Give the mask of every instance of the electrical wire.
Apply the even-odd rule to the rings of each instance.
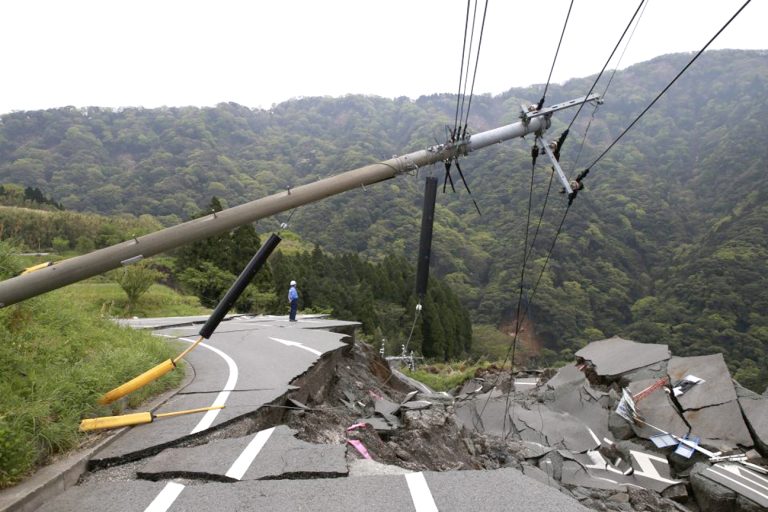
[[[686,65],[672,80],[651,102],[630,124],[627,128],[622,131],[619,135],[587,168],[590,169],[600,161],[645,114],[667,91],[680,77],[699,57],[709,46],[729,25],[743,10],[752,0],[747,0],[736,12],[717,32],[691,59]]]
[[[646,1],[634,26],[610,77],[602,94],[601,97],[604,100],[620,65],[639,24],[649,3],[649,0]],[[601,103],[596,103],[594,107],[589,121],[585,129],[575,160],[571,165],[567,174],[571,174],[572,170],[576,168],[580,159],[590,127],[595,118],[595,115]]]
[[[650,0],[646,0],[643,6],[639,16],[629,36],[620,56],[608,81],[601,97],[604,99],[616,73],[630,44],[636,30],[643,16],[648,4],[649,4]],[[597,108],[597,104],[595,108]]]
[[[459,120],[459,124],[457,128],[456,138],[460,138],[459,133],[461,130],[462,120],[464,117],[464,106],[466,99],[467,84],[472,57],[472,53],[476,19],[477,9],[477,0],[475,0],[471,29],[469,33],[469,52],[466,61],[466,72],[464,75],[464,79],[463,88],[461,92],[461,106]],[[466,42],[466,34],[465,36],[465,44]]]
[[[603,67],[590,88],[586,95],[587,97],[592,93],[594,89],[612,58],[641,8],[645,2],[645,0],[641,0],[631,19],[627,25],[613,50],[606,61]],[[581,103],[577,111],[568,126],[569,131],[586,103]]]
[[[463,129],[462,138],[466,137],[466,132],[468,123],[468,119],[472,101],[476,76],[478,67],[484,31],[484,27],[487,13],[488,0],[486,0],[485,3],[481,25],[479,40],[475,58],[475,64],[473,74],[472,82],[465,120]],[[474,26],[474,20],[473,22],[473,28]]]
[[[567,14],[560,37],[552,64],[549,74],[542,97],[539,102],[537,109],[538,111],[543,107],[548,89],[559,52],[568,22],[573,5],[574,0],[571,0]]]
[[[461,97],[463,75],[465,55],[466,49],[467,31],[469,19],[470,0],[467,0],[467,10],[465,18],[464,39],[462,50],[462,55],[460,71],[459,84],[456,103],[456,110],[453,130],[450,138],[453,140],[457,131],[459,123],[459,108]]]

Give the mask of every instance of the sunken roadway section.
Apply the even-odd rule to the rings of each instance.
[[[42,512],[92,511],[263,510],[414,510],[418,512],[466,510],[471,507],[488,510],[586,511],[577,500],[485,455],[472,454],[452,418],[451,398],[444,395],[418,395],[398,380],[385,361],[366,345],[353,343],[356,323],[306,317],[289,324],[284,317],[232,317],[218,328],[214,336],[187,356],[192,380],[154,412],[158,413],[216,405],[226,408],[194,416],[179,416],[129,428],[90,458],[89,469],[76,484],[39,507]],[[137,322],[160,336],[190,344],[195,340],[198,327],[173,318],[169,327],[161,320]]]

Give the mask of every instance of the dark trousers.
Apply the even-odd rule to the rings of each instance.
[[[290,303],[290,311],[289,320],[294,321],[296,320],[296,316],[298,305],[298,300],[292,300]]]

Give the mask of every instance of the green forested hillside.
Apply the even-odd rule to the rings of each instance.
[[[616,334],[640,340],[671,344],[677,354],[724,351],[739,380],[755,389],[768,383],[768,281],[766,263],[768,128],[768,52],[720,51],[705,54],[621,142],[591,172],[570,213],[530,309],[537,338],[565,355],[590,339]],[[71,108],[7,114],[0,118],[0,182],[35,187],[70,210],[154,215],[166,224],[188,219],[214,195],[233,205],[446,139],[445,125],[453,123],[455,96],[442,94],[412,100],[360,97],[295,99],[265,111],[225,103],[213,108],[120,109]],[[463,159],[462,166],[484,215],[478,216],[464,191],[439,196],[435,230],[434,272],[447,280],[471,310],[474,323],[501,325],[513,320],[518,291],[530,175],[530,139],[494,146]],[[437,167],[298,209],[291,218],[291,229],[333,253],[351,251],[378,261],[391,253],[416,261],[423,175],[443,173]],[[688,61],[690,55],[663,56],[617,73],[598,112],[586,107],[567,140],[560,160],[571,176],[596,157]],[[470,129],[476,132],[515,120],[521,103],[538,101],[540,86],[473,98]],[[533,286],[564,208],[564,197],[552,195],[527,273],[527,287]],[[550,86],[548,104],[585,95],[593,77]],[[537,218],[551,173],[540,158],[534,178],[533,217]],[[557,113],[549,136],[557,137],[575,112]],[[269,232],[289,217],[287,213],[258,224],[258,232]],[[589,132],[582,151],[581,141],[590,118]]]

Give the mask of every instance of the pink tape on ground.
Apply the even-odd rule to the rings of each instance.
[[[347,440],[347,442],[357,449],[358,452],[366,459],[372,460],[371,456],[370,455],[365,447],[360,440]]]

